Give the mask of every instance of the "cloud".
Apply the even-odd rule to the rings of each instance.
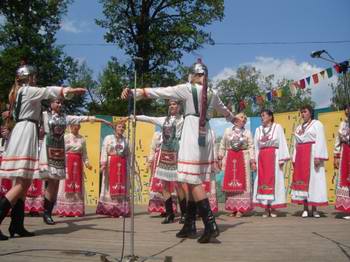
[[[272,73],[275,77],[274,80],[276,85],[278,80],[287,79],[295,80],[299,80],[318,72],[324,70],[324,68],[320,68],[316,66],[310,64],[306,62],[297,63],[294,59],[278,59],[270,57],[257,57],[255,61],[239,65],[242,66],[247,65],[255,67],[258,70],[265,76],[272,75]],[[334,76],[332,78],[323,80],[322,78],[317,85],[312,84],[310,85],[312,100],[315,101],[317,108],[320,108],[329,106],[331,102],[332,92],[332,88],[328,85],[331,83],[336,83],[338,77]],[[213,77],[214,84],[221,80],[226,79],[231,76],[234,76],[236,72],[236,68],[225,68],[217,75]]]
[[[77,34],[88,30],[89,23],[84,21],[80,21],[70,20],[67,19],[61,22],[61,30],[63,30],[65,32]]]

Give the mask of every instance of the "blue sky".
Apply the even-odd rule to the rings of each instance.
[[[258,0],[225,0],[225,19],[221,22],[217,22],[205,29],[210,32],[217,43],[230,42],[258,42],[321,41],[350,40],[350,0],[344,0]],[[265,74],[274,73],[277,78],[287,77],[291,79],[302,78],[331,65],[319,59],[312,59],[309,54],[312,50],[326,49],[339,62],[350,58],[350,43],[340,44],[259,45],[225,45],[205,46],[194,54],[186,54],[182,60],[184,64],[188,65],[193,63],[199,55],[203,57],[204,62],[208,65],[210,77],[218,80],[233,74],[240,65],[247,64],[254,65]],[[95,76],[102,70],[111,56],[116,56],[121,61],[128,60],[116,46],[82,46],[69,44],[92,43],[105,43],[103,38],[104,30],[100,28],[94,23],[94,19],[103,17],[101,4],[96,0],[76,0],[69,8],[69,12],[63,21],[62,27],[57,36],[57,42],[61,44],[67,44],[64,49],[66,53],[82,61],[86,61],[89,67],[94,70]],[[313,93],[313,97],[320,106],[325,106],[329,103],[330,89],[328,85],[330,81],[319,84]]]

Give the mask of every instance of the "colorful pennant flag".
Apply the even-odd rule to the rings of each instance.
[[[317,72],[316,74],[313,74],[312,76],[314,84],[316,84],[320,81],[319,80]]]
[[[320,74],[324,80],[325,76],[325,70],[324,70],[320,72]]]
[[[299,82],[299,86],[301,89],[305,89],[306,86],[305,79],[301,79]]]
[[[328,68],[326,70],[328,78],[331,78],[333,75],[333,71],[332,67]]]
[[[311,77],[310,76],[306,78],[307,84],[310,85],[311,81]]]
[[[266,92],[266,97],[268,101],[272,101],[272,92],[271,91],[267,93]]]

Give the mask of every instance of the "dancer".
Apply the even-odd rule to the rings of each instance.
[[[148,157],[148,163],[150,170],[151,175],[150,176],[149,198],[148,211],[150,213],[160,213],[160,215],[164,217],[166,216],[165,209],[165,205],[162,194],[163,189],[162,188],[162,184],[160,180],[155,177],[155,173],[157,164],[159,159],[161,143],[161,132],[156,131],[152,137],[151,148],[150,153]]]
[[[79,134],[80,123],[70,125],[70,133],[64,136],[66,161],[66,180],[60,180],[59,185],[55,214],[67,217],[77,217],[85,215],[84,197],[85,193],[84,186],[84,165],[87,169],[92,170],[92,167],[89,163],[87,154],[86,141],[84,137]]]
[[[3,122],[1,122],[0,131],[0,167],[1,165],[3,152],[4,152],[6,147],[8,138],[10,134],[10,131]],[[0,178],[0,198],[6,195],[6,194],[12,187],[13,181],[10,179],[4,178]]]
[[[220,144],[219,155],[219,164],[224,172],[224,175],[222,191],[226,193],[225,209],[231,212],[233,216],[240,217],[248,212],[252,210],[252,195],[251,170],[256,171],[255,155],[252,135],[250,131],[244,128],[247,121],[247,116],[243,113],[237,113],[233,127],[226,129]]]
[[[190,83],[182,84],[164,88],[149,88],[137,89],[134,95],[137,99],[144,98],[158,98],[183,100],[185,108],[185,116],[184,125],[181,136],[178,160],[178,177],[179,181],[187,184],[189,189],[185,222],[183,228],[177,233],[177,237],[192,237],[196,235],[195,216],[196,218],[196,206],[205,226],[204,234],[198,240],[199,243],[208,243],[214,237],[219,236],[219,230],[216,223],[205,191],[202,184],[205,180],[207,174],[212,174],[214,162],[214,149],[212,143],[212,134],[208,120],[210,119],[212,111],[215,109],[225,116],[227,120],[232,121],[234,117],[230,111],[225,107],[216,92],[207,89],[207,80],[208,74],[207,67],[199,61],[192,66],[192,74]],[[123,90],[122,98],[127,99],[129,94],[133,94],[132,90],[127,88]]]
[[[260,115],[262,121],[262,125],[256,129],[254,140],[254,144],[257,167],[257,175],[254,182],[254,186],[253,201],[254,205],[265,208],[265,212],[262,217],[277,217],[276,209],[287,207],[286,200],[286,193],[283,170],[284,165],[290,158],[287,144],[283,129],[280,124],[274,123],[273,111],[269,110],[262,110]]]
[[[336,136],[334,151],[334,167],[339,170],[338,175],[336,182],[336,201],[335,206],[336,210],[346,213],[343,217],[345,219],[350,220],[350,163],[350,129],[349,125],[350,109],[350,103],[344,109],[346,118],[340,124],[338,132]]]
[[[300,112],[303,123],[296,128],[294,134],[294,151],[293,158],[294,170],[291,188],[292,203],[301,204],[305,205],[301,216],[305,218],[309,216],[308,205],[312,206],[312,216],[316,218],[320,218],[320,214],[317,211],[317,206],[328,206],[327,188],[324,161],[328,159],[327,147],[323,124],[319,121],[314,119],[314,110],[311,106],[308,105],[301,107]]]
[[[40,179],[46,180],[47,186],[45,191],[43,221],[50,226],[56,224],[52,217],[52,211],[56,202],[58,193],[59,181],[65,179],[71,182],[73,178],[68,176],[66,179],[65,153],[65,148],[64,133],[67,125],[78,124],[82,122],[99,122],[109,124],[107,121],[90,116],[81,116],[65,115],[62,111],[62,99],[58,98],[50,100],[50,106],[49,111],[43,112],[43,126],[45,131],[45,135],[40,153],[40,158],[39,162],[40,170]],[[68,175],[72,175],[72,173],[68,171]],[[74,187],[73,192],[77,189],[77,187]],[[79,181],[75,186],[79,186]],[[69,171],[71,169],[67,166]]]
[[[174,222],[175,215],[173,208],[172,191],[173,193],[175,187],[179,200],[181,212],[181,216],[180,223],[184,222],[184,216],[186,208],[186,203],[185,192],[182,187],[181,182],[175,185],[178,180],[177,173],[177,162],[179,146],[179,139],[180,141],[184,121],[183,117],[180,113],[180,106],[178,101],[174,100],[169,101],[168,117],[158,117],[136,116],[136,121],[149,122],[162,127],[162,141],[160,147],[160,153],[158,162],[156,166],[155,174],[155,178],[161,180],[162,186],[162,194],[165,200],[166,217],[162,222],[162,224],[166,224]]]
[[[118,216],[128,217],[130,214],[129,197],[129,180],[127,177],[127,160],[129,153],[129,145],[127,140],[124,136],[126,125],[124,120],[119,120],[115,125],[115,133],[104,138],[102,147],[100,160],[102,175],[102,183],[100,196],[97,207],[96,212],[98,214],[106,215],[114,217],[120,217]]]
[[[24,228],[24,198],[34,176],[39,176],[38,131],[38,126],[41,115],[41,101],[45,99],[64,97],[69,94],[81,94],[85,93],[85,88],[76,88],[50,87],[42,88],[36,87],[36,71],[33,66],[23,65],[16,71],[16,76],[15,83],[12,88],[9,95],[10,108],[14,115],[15,124],[8,141],[8,145],[4,153],[0,171],[0,177],[10,177],[15,180],[15,184],[0,201],[0,224],[12,207],[9,231],[11,238],[16,234],[22,237],[29,237],[35,235]],[[9,238],[0,232],[0,240],[6,240]]]

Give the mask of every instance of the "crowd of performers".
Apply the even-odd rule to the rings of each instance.
[[[154,134],[148,161],[151,170],[149,212],[162,214],[164,218],[161,224],[174,223],[178,202],[181,215],[179,221],[183,226],[176,236],[180,238],[196,238],[196,217],[201,216],[204,226],[204,233],[196,240],[200,243],[207,243],[220,234],[214,215],[218,210],[216,195],[215,174],[222,170],[224,174],[222,189],[226,196],[225,209],[233,216],[240,217],[259,207],[264,209],[263,217],[278,217],[278,209],[287,207],[284,167],[288,160],[293,162],[293,176],[291,186],[292,203],[303,205],[302,217],[321,217],[316,208],[328,205],[326,177],[324,163],[328,158],[327,148],[323,124],[314,118],[314,109],[306,105],[300,109],[302,123],[294,131],[294,150],[290,154],[282,125],[274,122],[273,111],[261,110],[261,125],[256,129],[254,137],[245,127],[247,116],[243,113],[233,114],[222,102],[216,92],[207,87],[208,69],[200,60],[192,66],[188,83],[162,88],[123,89],[122,98],[127,99],[131,94],[136,99],[165,99],[169,100],[168,115],[163,117],[131,116],[128,120],[152,123],[161,128]],[[67,115],[62,112],[62,101],[70,96],[84,94],[85,88],[55,87],[36,87],[36,70],[33,66],[23,65],[16,71],[16,79],[9,96],[9,110],[2,116],[0,157],[0,224],[9,213],[12,220],[8,229],[10,236],[30,237],[35,235],[24,228],[25,211],[34,216],[42,214],[44,222],[49,225],[55,225],[52,214],[63,216],[84,216],[84,168],[93,169],[88,160],[85,138],[79,134],[81,122],[100,122],[114,127],[114,133],[105,137],[101,148],[100,163],[102,174],[101,191],[96,213],[113,217],[128,217],[130,213],[129,200],[128,159],[130,155],[129,144],[125,135],[125,118],[114,124],[91,116],[77,116]],[[336,209],[344,213],[344,219],[350,219],[350,205],[350,130],[349,126],[350,106],[345,108],[345,120],[341,123],[336,137],[334,166],[339,170],[336,185]],[[218,148],[215,142],[215,134],[208,123],[214,111],[219,111],[233,126],[226,129]],[[49,101],[49,110],[42,112],[42,100]],[[0,240],[8,240],[7,236],[0,232]],[[250,175],[256,173],[255,179]]]

